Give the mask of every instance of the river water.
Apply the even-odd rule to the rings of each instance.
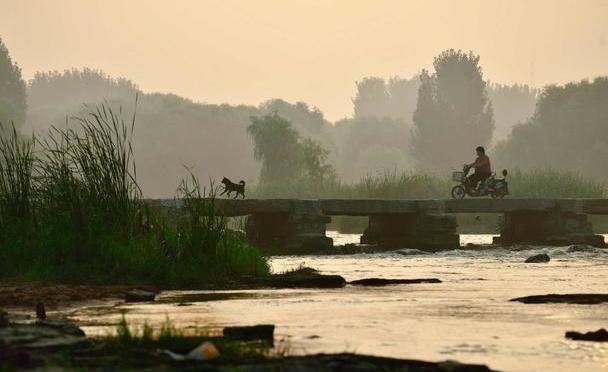
[[[584,247],[575,249],[569,247],[543,248],[518,247],[513,249],[456,250],[430,254],[411,249],[379,254],[364,254],[344,256],[292,256],[271,258],[273,270],[279,272],[304,264],[327,274],[339,274],[350,280],[373,277],[396,278],[440,278],[443,283],[371,287],[348,286],[342,289],[306,290],[301,289],[179,292],[163,292],[154,304],[101,304],[75,309],[71,316],[82,324],[87,334],[102,334],[110,331],[123,312],[130,323],[160,325],[168,317],[177,327],[214,328],[230,325],[277,324],[277,337],[286,341],[280,344],[292,354],[326,352],[350,352],[436,361],[448,359],[472,363],[482,363],[501,371],[591,371],[608,370],[608,344],[566,340],[563,335],[567,330],[589,331],[608,327],[608,305],[524,304],[508,301],[517,296],[556,293],[608,293],[608,250]],[[552,257],[547,264],[525,264],[525,257],[544,252]],[[464,235],[460,242],[490,243],[492,235]],[[337,244],[358,241],[359,235],[329,233]]]

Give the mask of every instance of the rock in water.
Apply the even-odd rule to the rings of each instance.
[[[401,284],[409,284],[432,283],[441,283],[442,281],[438,279],[434,278],[412,279],[395,279],[373,278],[366,278],[368,279],[363,279],[351,281],[349,284],[353,285],[366,286],[379,286]]]
[[[542,254],[535,255],[530,257],[525,260],[525,263],[545,263],[550,261],[550,257],[546,254]]]
[[[126,294],[126,302],[131,302],[129,303],[138,302],[147,302],[154,301],[155,297],[155,293],[147,291],[136,289],[135,289],[128,291]]]
[[[565,337],[574,340],[588,341],[603,342],[608,342],[608,331],[603,328],[593,332],[581,333],[573,331],[566,332]]]
[[[28,323],[24,324],[14,323],[6,327],[0,328],[0,345],[7,345],[17,350],[22,349],[32,350],[57,349],[67,347],[73,347],[86,346],[91,343],[87,340],[83,331],[75,325],[64,321],[56,321],[38,320],[35,324]]]
[[[1,309],[0,310],[0,328],[9,326],[9,324],[8,313],[5,311]]]
[[[36,316],[38,320],[45,320],[47,316],[46,317],[46,312],[44,304],[42,302],[38,302],[36,306]]]
[[[244,341],[259,340],[264,340],[272,342],[274,339],[274,332],[275,326],[271,324],[263,324],[265,325],[247,326],[241,326],[227,327],[223,329],[223,337]]]
[[[215,345],[211,342],[205,342],[200,345],[188,353],[186,356],[187,359],[200,360],[210,360],[218,358],[221,355]]]
[[[604,303],[608,302],[608,294],[580,293],[582,294],[556,294],[538,295],[528,296],[511,299],[510,301],[521,302],[527,304],[558,303],[577,304],[592,305]]]

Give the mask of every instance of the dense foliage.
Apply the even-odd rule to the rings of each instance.
[[[144,202],[135,177],[135,166],[131,143],[134,121],[126,123],[119,114],[108,106],[101,106],[74,118],[75,124],[66,129],[53,129],[48,136],[29,140],[18,137],[16,132],[0,141],[0,277],[124,283],[136,281],[152,282],[164,286],[204,286],[221,283],[244,274],[252,275],[269,273],[266,261],[255,248],[249,246],[241,234],[230,230],[226,218],[216,215],[211,201],[202,198],[214,190],[202,191],[195,177],[191,182],[182,182],[178,195],[185,201],[185,211],[169,218],[160,210],[150,208]]]
[[[276,113],[259,117],[253,116],[247,130],[254,140],[254,158],[262,164],[259,180],[259,187],[263,193],[278,196],[286,192],[290,193],[303,191],[301,186],[308,187],[315,185],[320,188],[335,182],[336,176],[333,167],[327,164],[328,151],[317,142],[309,138],[301,138],[298,132],[294,129],[289,121]]]
[[[25,120],[27,106],[26,103],[26,87],[21,75],[21,69],[12,60],[6,47],[0,38],[0,123],[9,124],[13,122],[17,128],[21,127]]]
[[[489,144],[494,127],[493,110],[487,95],[486,87],[479,61],[479,56],[454,50],[446,50],[434,59],[434,74],[423,70],[420,77],[417,106],[413,119],[414,125],[412,140],[412,153],[417,160],[421,169],[428,171],[449,170],[456,166],[455,161],[461,162],[471,157],[476,146]]]
[[[515,127],[508,139],[498,144],[496,151],[500,164],[509,164],[526,170],[550,167],[564,171],[579,172],[587,177],[592,177],[607,180],[608,174],[605,170],[605,162],[608,157],[608,148],[605,143],[608,136],[608,78],[596,78],[593,82],[585,81],[558,86],[549,86],[543,90],[534,114],[531,119]]]

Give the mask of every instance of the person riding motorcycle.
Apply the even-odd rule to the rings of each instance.
[[[472,175],[468,176],[469,183],[473,190],[477,190],[479,184],[487,179],[491,176],[491,163],[489,157],[485,153],[485,149],[481,146],[477,146],[476,151],[477,157],[473,163],[468,164],[464,165],[467,172],[470,168],[475,168],[475,172]]]

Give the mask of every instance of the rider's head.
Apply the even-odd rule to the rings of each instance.
[[[476,149],[476,152],[478,156],[485,155],[485,151],[484,147],[480,146],[479,145]]]

